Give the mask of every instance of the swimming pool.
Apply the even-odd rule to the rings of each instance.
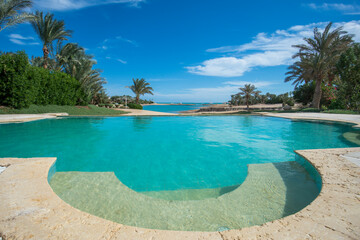
[[[257,116],[179,116],[174,117],[128,117],[106,118],[67,118],[38,121],[20,124],[0,124],[0,157],[58,157],[50,183],[56,193],[65,201],[79,209],[110,220],[125,224],[148,228],[195,231],[215,231],[231,228],[238,228],[259,224],[286,216],[300,210],[312,201],[319,193],[319,176],[292,151],[305,149],[355,147],[357,144],[347,140],[344,136],[349,132],[359,132],[350,125],[331,122],[299,121]]]

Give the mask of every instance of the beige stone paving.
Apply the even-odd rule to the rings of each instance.
[[[263,112],[259,112],[257,113],[266,116],[278,117],[292,119],[298,119],[319,120],[323,120],[334,121],[352,123],[357,124],[353,127],[360,127],[360,115],[350,114],[339,114],[319,113],[304,112],[288,113],[273,113]]]
[[[66,113],[47,113],[43,114],[0,114],[0,123],[13,123],[26,122],[38,120],[45,119],[55,118],[59,116],[68,116],[68,114]]]
[[[323,186],[320,195],[308,206],[296,214],[258,226],[222,232],[187,232],[165,231],[139,228],[121,225],[80,211],[63,202],[52,190],[47,181],[47,175],[50,167],[54,162],[56,158],[10,159],[0,159],[0,166],[8,166],[0,175],[0,233],[7,239],[150,239],[154,240],[169,239],[213,239],[217,240],[244,239],[360,239],[360,167],[352,163],[341,156],[352,152],[360,152],[360,148],[350,148],[346,149],[308,150],[297,152],[310,161],[319,171],[323,179]]]

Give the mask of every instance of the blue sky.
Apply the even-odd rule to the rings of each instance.
[[[255,84],[261,92],[281,93],[293,90],[291,83],[284,83],[286,68],[293,61],[291,57],[296,50],[290,45],[301,43],[303,37],[310,37],[314,27],[322,28],[331,20],[336,27],[342,25],[350,33],[355,34],[355,41],[360,42],[360,1],[302,1],[276,0],[270,1],[206,0],[36,0],[34,9],[53,12],[56,18],[65,20],[67,28],[75,31],[70,42],[76,42],[87,49],[88,54],[93,54],[98,63],[97,68],[103,69],[103,75],[109,83],[105,86],[110,95],[132,94],[125,86],[131,85],[131,78],[145,78],[154,88],[154,96],[148,95],[144,97],[159,102],[224,102],[230,99],[230,95],[238,92],[238,88],[247,83]],[[41,43],[28,23],[0,32],[0,46],[2,51],[25,50],[29,56],[42,56]]]

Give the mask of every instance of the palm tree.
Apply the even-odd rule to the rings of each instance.
[[[68,30],[65,30],[65,24],[63,20],[59,21],[55,19],[53,14],[48,13],[44,16],[43,12],[36,11],[34,18],[31,22],[34,29],[36,33],[37,33],[43,44],[44,69],[48,69],[48,61],[49,49],[52,49],[52,45],[53,41],[58,40],[68,40],[67,36],[70,37],[72,32]]]
[[[137,105],[139,103],[140,95],[150,94],[153,95],[153,89],[154,88],[150,87],[150,83],[147,83],[145,79],[141,78],[140,80],[138,79],[133,79],[133,85],[129,87],[134,93],[136,96],[136,101]]]
[[[305,44],[293,45],[300,50],[292,58],[300,58],[300,61],[295,62],[289,69],[290,71],[286,73],[288,76],[285,80],[285,82],[292,81],[297,85],[303,82],[315,81],[316,85],[313,99],[312,106],[319,109],[322,92],[321,85],[327,83],[331,83],[335,76],[335,71],[336,64],[340,56],[350,45],[353,42],[352,35],[347,34],[347,32],[342,30],[342,26],[332,31],[330,31],[332,25],[331,21],[325,28],[322,34],[316,27],[314,30],[314,38],[304,38]]]
[[[0,32],[6,28],[12,26],[31,20],[33,16],[32,14],[22,12],[20,11],[26,8],[30,8],[32,5],[32,0],[0,0]]]
[[[252,96],[253,95],[259,94],[260,92],[261,91],[256,91],[255,92],[256,88],[254,85],[248,84],[244,84],[246,85],[242,88],[238,88],[242,91],[239,94],[244,96],[246,103],[248,112],[249,110],[249,100]]]
[[[75,66],[76,63],[80,64],[80,62],[78,58],[77,60],[77,56],[81,55],[85,55],[84,48],[75,43],[68,43],[64,45],[62,41],[58,41],[56,45],[56,51],[52,50],[51,53],[52,58],[55,59],[55,65],[53,66],[53,70],[57,71],[61,71],[65,69],[66,67],[70,65]]]
[[[87,55],[83,49],[79,49],[77,45],[74,46],[69,46],[71,54],[67,58],[66,56],[66,61],[60,60],[58,61],[63,61],[63,66],[64,72],[70,75],[79,81],[84,92],[89,100],[94,101],[98,97],[101,92],[105,90],[103,86],[106,82],[104,78],[101,75],[101,70],[97,69],[93,69],[93,67],[96,63],[96,62],[91,55]]]

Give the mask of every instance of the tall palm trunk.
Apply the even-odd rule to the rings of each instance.
[[[136,95],[136,103],[139,104],[139,95]]]
[[[44,69],[47,69],[48,67],[48,59],[49,51],[46,45],[44,45],[43,48],[44,62]]]
[[[322,92],[321,85],[322,80],[321,79],[317,79],[316,81],[316,85],[314,94],[312,103],[312,107],[319,109],[320,109],[320,104]]]
[[[249,97],[247,95],[246,99],[247,111],[249,111]]]

